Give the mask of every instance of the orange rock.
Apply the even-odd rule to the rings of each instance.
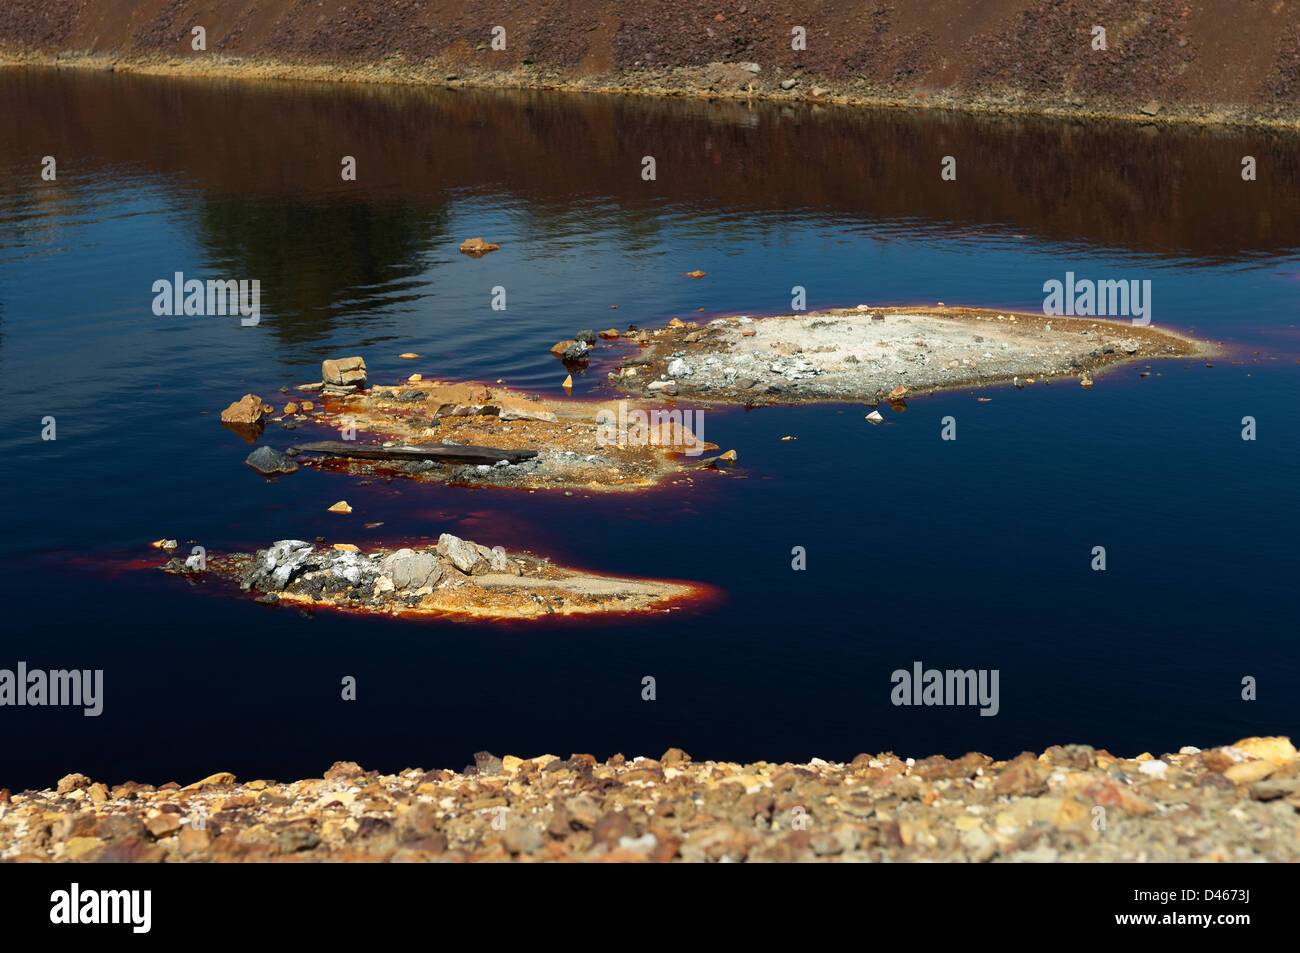
[[[328,508],[328,511],[343,514],[350,514],[352,511],[352,507],[345,501],[342,500]]]
[[[205,852],[210,848],[211,838],[207,830],[195,828],[190,825],[186,825],[179,831],[178,846],[180,853],[184,856],[189,856]]]
[[[221,420],[223,424],[245,425],[246,426],[260,424],[271,410],[270,405],[265,404],[259,396],[254,394],[247,394],[239,400],[228,406],[221,414]]]
[[[896,400],[904,397],[908,390],[906,386],[902,385],[898,385],[889,392],[888,399],[892,400]]]
[[[403,359],[410,360],[418,359],[420,355],[412,352],[406,352],[399,355],[399,358]]]
[[[302,401],[299,406],[302,411],[310,411],[314,409],[314,404],[309,401]]]
[[[299,409],[299,404],[292,402],[285,405],[283,413],[286,415],[293,415],[298,413]]]
[[[599,332],[599,337],[606,339],[616,339],[620,336],[620,332],[616,329],[608,329]]]
[[[571,375],[565,377],[565,379],[562,385],[566,390],[571,390],[573,386],[573,381]]]
[[[344,552],[358,552],[359,548],[356,545],[348,543],[336,543],[332,545],[334,550]]]
[[[696,270],[691,272],[686,273],[686,275],[693,278],[698,279],[702,278],[706,276],[706,272],[700,270]]]
[[[486,242],[480,237],[475,237],[464,241],[459,247],[460,252],[475,257],[480,257],[492,251],[498,250],[500,245]]]

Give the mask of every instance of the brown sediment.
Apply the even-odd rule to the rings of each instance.
[[[1254,737],[1206,750],[1190,747],[1162,756],[1121,757],[1084,745],[1057,746],[1002,761],[974,752],[958,757],[903,758],[890,752],[860,755],[848,762],[768,763],[697,762],[675,747],[657,759],[547,755],[526,759],[480,752],[464,771],[409,769],[393,774],[338,761],[319,778],[284,783],[266,780],[241,781],[224,771],[187,785],[108,784],[70,773],[53,789],[0,794],[0,861],[71,862],[538,862],[801,861],[846,862],[1187,862],[1300,861],[1300,760],[1287,737]]]
[[[957,307],[859,307],[753,319],[746,316],[719,318],[704,324],[681,320],[646,335],[646,351],[624,362],[613,378],[622,389],[646,395],[667,390],[693,402],[743,403],[747,405],[855,400],[873,404],[946,390],[975,388],[1010,382],[1022,387],[1060,378],[1073,378],[1081,383],[1110,367],[1135,361],[1217,354],[1213,345],[1172,330],[1098,318],[1075,318],[1002,310]]]
[[[295,458],[299,464],[354,473],[376,473],[461,485],[532,489],[635,490],[654,486],[685,470],[726,463],[706,454],[719,448],[691,430],[690,419],[650,401],[545,400],[498,385],[418,380],[392,386],[372,386],[347,396],[320,398],[323,406],[309,415],[285,415],[274,422],[309,423],[354,435],[357,446],[372,447],[465,446],[537,452],[532,459],[501,466],[448,464],[437,461],[376,461],[300,452]],[[627,416],[644,410],[649,426],[628,428]],[[310,443],[294,435],[288,442]]]
[[[504,86],[681,96],[861,104],[1165,121],[1291,126],[1300,124],[1294,93],[1300,81],[1300,11],[1295,4],[1156,0],[1137,10],[1122,0],[1078,0],[1044,5],[1034,0],[879,0],[823,0],[812,9],[797,0],[755,0],[723,11],[711,0],[676,0],[671,4],[622,4],[609,0],[521,0],[507,12],[448,0],[374,6],[364,10],[269,0],[252,10],[241,0],[215,0],[202,6],[153,0],[10,0],[0,12],[0,45],[11,62],[162,73],[363,82]],[[206,50],[193,50],[191,28],[206,24]],[[1107,28],[1105,50],[1094,45],[1093,25]],[[505,49],[494,48],[492,30],[505,27]],[[794,43],[795,26],[806,31],[806,44]]]
[[[361,550],[347,543],[326,547],[296,540],[283,540],[255,553],[208,553],[204,564],[176,557],[162,567],[165,571],[197,578],[209,574],[257,595],[260,602],[276,605],[281,603],[391,616],[513,620],[670,610],[711,594],[709,587],[693,583],[608,576],[560,566],[529,553],[493,549],[443,533],[436,547]]]

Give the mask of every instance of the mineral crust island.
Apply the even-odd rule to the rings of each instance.
[[[677,319],[657,331],[635,333],[641,351],[627,355],[613,374],[616,385],[636,395],[668,394],[705,402],[754,404],[860,401],[875,403],[944,390],[971,389],[1010,382],[1021,388],[1065,377],[1092,387],[1091,373],[1138,360],[1208,356],[1217,352],[1214,346],[1174,331],[1116,319],[1068,317],[970,307],[858,307],[762,318],[739,315],[699,323]]]
[[[613,756],[602,762],[587,754],[522,758],[479,752],[465,770],[368,771],[351,762],[336,763],[319,778],[287,782],[237,779],[225,771],[188,785],[95,782],[81,774],[67,775],[51,790],[0,793],[0,859],[13,862],[448,861],[760,862],[764,861],[925,862],[1057,861],[1198,862],[1300,861],[1300,782],[1296,749],[1285,737],[1250,737],[1227,746],[1124,758],[1077,743],[999,761],[979,753],[917,760],[887,753],[862,754],[843,764],[814,759],[802,764],[698,762],[676,748],[656,758]]]

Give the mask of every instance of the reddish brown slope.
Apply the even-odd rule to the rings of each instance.
[[[1064,109],[1103,113],[1134,113],[1155,100],[1165,115],[1256,120],[1300,117],[1300,3],[1293,0],[820,0],[521,0],[496,6],[457,0],[198,0],[7,0],[0,8],[0,48],[32,59],[72,53],[191,71],[246,69],[273,60],[280,75],[327,66],[339,78],[443,82],[450,71],[463,80],[529,85],[581,85],[658,92],[808,96],[814,83],[843,99],[1004,108]],[[190,33],[197,24],[207,30],[207,53],[190,50]],[[493,25],[507,28],[507,48],[498,52],[489,46]],[[1107,28],[1107,51],[1092,49],[1092,26]],[[791,50],[791,29],[807,28],[807,50]],[[709,65],[759,62],[759,75]],[[781,79],[800,81],[791,91],[780,90]]]

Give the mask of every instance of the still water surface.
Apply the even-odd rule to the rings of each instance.
[[[105,712],[0,708],[0,785],[42,786],[75,769],[102,780],[188,781],[222,769],[247,777],[310,777],[341,758],[375,768],[463,766],[474,752],[653,755],[678,745],[699,759],[846,759],[861,751],[1006,755],[1074,740],[1130,755],[1265,733],[1299,735],[1295,484],[1300,386],[1300,142],[1276,135],[606,98],[180,81],[7,69],[0,79],[0,355],[8,423],[0,435],[5,506],[0,511],[8,602],[0,667],[103,668]],[[378,383],[410,373],[506,382],[558,398],[564,371],[547,349],[576,330],[730,313],[783,313],[799,284],[813,307],[937,302],[1039,309],[1043,282],[1071,270],[1084,277],[1151,279],[1155,322],[1225,342],[1214,367],[1170,361],[1108,373],[1091,392],[1067,384],[926,397],[872,429],[857,406],[708,410],[706,438],[740,453],[742,470],[642,494],[532,494],[408,484],[357,486],[357,478],[305,470],[270,484],[242,465],[249,448],[215,414],[240,394],[316,379],[321,358],[361,353]],[[225,551],[320,535],[361,544],[432,540],[445,531],[606,572],[700,580],[722,598],[665,615],[534,625],[402,621],[277,610],[137,567],[162,562],[146,543],[167,535]],[[1001,710],[893,707],[889,673],[919,660],[930,667],[999,669]],[[152,282],[174,274],[260,279],[262,321],[152,315]],[[479,261],[457,254],[459,241],[479,234],[502,248]],[[607,395],[596,363],[574,394]],[[943,155],[958,157],[958,182],[938,178]],[[340,181],[341,156],[357,157],[358,182]],[[1241,156],[1257,157],[1259,180],[1240,181]],[[938,439],[944,415],[959,420],[958,441]],[[358,701],[339,700],[343,676],[358,678]],[[657,156],[658,180],[641,180],[641,156]],[[489,310],[494,285],[508,289],[508,311]],[[57,182],[40,181],[42,156],[57,158]],[[1106,546],[1109,570],[1090,571],[1093,546]],[[1258,701],[1241,701],[1242,677],[1258,678]],[[791,571],[791,547],[807,548],[808,571]],[[657,701],[641,701],[642,676],[657,678]],[[1257,441],[1239,438],[1244,415],[1258,419]],[[39,439],[44,416],[57,418],[57,441]],[[356,508],[351,518],[325,512],[340,497]]]

